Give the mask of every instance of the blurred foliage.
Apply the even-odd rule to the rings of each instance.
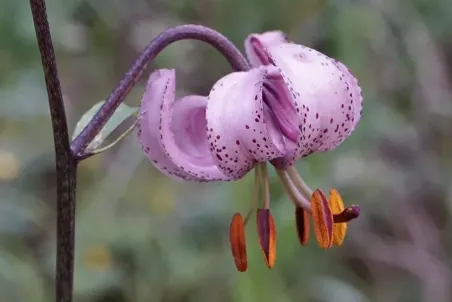
[[[451,301],[452,270],[451,255],[452,168],[452,24],[450,0],[325,0],[321,1],[219,0],[87,0],[69,1],[47,0],[70,128],[74,128],[83,113],[109,94],[143,47],[163,29],[177,24],[198,23],[217,29],[243,49],[243,41],[248,33],[276,29],[286,31],[292,40],[315,48],[346,63],[360,79],[365,99],[362,121],[353,135],[336,151],[311,156],[299,163],[299,170],[312,187],[339,188],[347,204],[360,203],[363,216],[351,224],[344,247],[321,251],[312,240],[309,246],[300,248],[295,232],[293,208],[272,173],[272,209],[277,227],[278,248],[276,266],[271,272],[265,266],[252,222],[248,227],[249,271],[243,274],[236,273],[228,245],[228,227],[230,218],[235,211],[247,211],[253,180],[249,177],[235,183],[207,184],[178,183],[161,176],[144,157],[133,134],[107,152],[83,162],[78,172],[75,293],[77,301],[97,302],[154,301],[344,301]],[[55,164],[49,110],[28,1],[0,0],[0,233],[0,292],[2,301],[52,301],[55,259]],[[229,65],[214,50],[199,42],[184,41],[168,47],[149,67],[177,68],[179,96],[192,92],[206,94],[216,79],[230,71]],[[144,78],[128,97],[128,105],[137,106],[145,83]]]

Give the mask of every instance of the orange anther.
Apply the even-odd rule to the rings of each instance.
[[[304,209],[300,207],[296,207],[295,211],[296,223],[297,233],[299,240],[302,245],[306,245],[307,244],[309,239],[310,225],[309,214]]]
[[[314,223],[314,228],[316,236],[318,243],[321,248],[327,249],[331,247],[333,242],[333,216],[328,202],[325,196],[321,190],[318,189],[313,192],[311,199],[312,215]]]
[[[242,217],[238,212],[233,217],[230,226],[230,243],[231,249],[234,259],[235,264],[238,271],[243,272],[247,270],[247,256],[246,247],[245,226],[244,221]]]
[[[269,209],[258,209],[257,214],[257,225],[259,240],[262,252],[263,252],[266,263],[269,268],[273,268],[276,258],[276,234],[274,221]]]
[[[344,210],[344,206],[343,201],[340,195],[337,190],[331,188],[330,193],[330,205],[333,216],[335,214],[339,214]],[[333,243],[338,246],[342,245],[343,242],[345,238],[347,229],[347,225],[346,221],[341,223],[334,223],[333,230]]]

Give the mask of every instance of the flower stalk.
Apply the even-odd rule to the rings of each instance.
[[[203,26],[189,24],[174,27],[164,31],[155,38],[148,44],[116,87],[110,94],[103,105],[85,128],[73,141],[71,145],[72,152],[78,159],[86,157],[84,154],[85,149],[106,123],[111,117],[116,109],[124,100],[139,79],[150,62],[166,47],[172,43],[183,40],[192,39],[202,41],[209,44],[218,50],[228,61],[233,69],[237,71],[244,71],[250,69],[246,60],[232,42],[218,32]]]
[[[56,159],[57,210],[57,248],[56,271],[56,301],[61,302],[72,302],[73,286],[75,216],[76,176],[77,162],[71,151],[67,124],[64,105],[52,41],[44,0],[29,0],[42,62],[48,97],[54,140]]]

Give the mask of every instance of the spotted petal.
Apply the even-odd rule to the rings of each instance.
[[[218,169],[213,160],[207,144],[205,112],[208,98],[200,96],[189,96],[175,102],[175,71],[163,69],[153,72],[149,79],[140,109],[140,114],[138,126],[138,134],[139,140],[147,156],[162,173],[177,179],[200,181],[223,180],[230,179]]]
[[[284,158],[285,164],[289,164],[298,158],[312,153],[334,149],[346,139],[359,121],[362,99],[359,86],[357,80],[343,64],[313,49],[299,45],[287,43],[268,48],[269,59],[278,69],[291,94],[291,98],[297,111],[298,121],[301,132],[296,148]]]
[[[260,34],[251,34],[246,38],[245,43],[245,51],[248,59],[253,67],[256,67],[262,65],[270,65],[269,57],[265,49],[271,46],[274,46],[289,42],[288,41],[286,35],[282,31],[278,31],[270,31]]]
[[[264,103],[262,97],[263,82],[268,72],[265,68],[257,68],[246,72],[236,72],[225,76],[216,83],[210,93],[206,112],[208,133],[208,139],[213,157],[219,168],[224,174],[234,179],[242,177],[253,167],[256,162],[261,162],[283,156],[286,152],[282,135],[274,122],[273,114]]]

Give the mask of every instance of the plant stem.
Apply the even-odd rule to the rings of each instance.
[[[77,164],[71,152],[64,105],[60,85],[55,57],[47,16],[45,2],[44,0],[30,0],[30,4],[39,48],[44,72],[50,110],[54,139],[56,158],[57,214],[57,248],[56,271],[56,302],[68,302],[72,301],[73,284],[74,234],[75,199],[76,181],[76,172]]]
[[[209,28],[198,25],[181,25],[166,30],[156,37],[149,43],[117,86],[111,93],[104,104],[85,128],[73,141],[71,145],[72,151],[78,159],[84,158],[84,151],[87,146],[99,132],[136,83],[149,63],[167,46],[172,43],[180,40],[189,39],[196,39],[210,44],[223,54],[230,63],[234,70],[239,71],[249,70],[247,61],[236,47],[225,37],[219,33]]]

